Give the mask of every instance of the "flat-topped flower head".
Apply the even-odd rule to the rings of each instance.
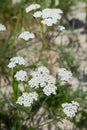
[[[8,65],[9,68],[14,68],[16,65],[16,63],[14,62],[10,62]]]
[[[4,25],[0,24],[0,31],[5,31],[6,29],[6,27]]]
[[[78,110],[79,104],[78,102],[73,101],[70,103],[66,103],[62,104],[63,111],[67,116],[71,118],[75,117],[76,114]]]
[[[63,13],[61,9],[55,9],[45,8],[47,9],[42,10],[42,18],[45,19],[50,18],[57,19],[57,20],[61,18],[61,14]]]
[[[10,61],[15,63],[19,65],[25,65],[26,62],[23,57],[17,56],[18,57],[14,57],[10,59]]]
[[[43,66],[39,66],[41,67],[38,67],[37,71],[42,75],[44,75],[49,74],[49,70],[45,67]]]
[[[52,94],[56,95],[56,89],[57,89],[55,85],[49,85],[43,88],[43,90],[44,94],[48,96],[50,96]]]
[[[45,25],[50,26],[54,26],[52,25],[57,23],[57,19],[49,18],[45,18],[47,19],[44,19],[40,22],[43,23]]]
[[[25,71],[21,70],[17,72],[14,76],[15,77],[17,81],[26,81],[27,79],[27,72]]]
[[[35,18],[41,18],[42,16],[42,12],[40,11],[35,12],[33,15]]]
[[[41,10],[43,11],[39,11],[35,12],[33,16],[36,18],[42,18],[41,23],[48,26],[53,26],[54,23],[55,25],[58,21],[59,20],[61,19],[61,14],[63,13],[61,9],[55,9],[46,8],[46,9]]]
[[[56,80],[53,76],[49,75],[49,71],[46,67],[42,66],[41,67],[37,67],[39,68],[35,71],[31,73],[32,78],[29,82],[30,87],[39,88],[40,87],[44,87],[48,85],[53,85],[51,84],[55,85]]]
[[[16,57],[11,58],[9,63],[8,66],[9,68],[13,68],[17,65],[25,65],[26,63],[26,62],[23,57],[18,56]]]
[[[29,82],[30,87],[34,88],[38,88],[41,87],[42,88],[47,86],[54,85],[55,86],[56,79],[52,76],[48,75],[38,75],[37,77],[33,77]]]
[[[58,74],[60,78],[61,81],[65,81],[69,82],[71,80],[72,76],[72,75],[71,71],[68,71],[64,68],[59,68],[58,70]]]
[[[26,13],[31,12],[29,11],[35,10],[40,8],[40,5],[38,4],[31,4],[30,6],[26,7],[25,11],[26,9]]]
[[[65,27],[60,25],[57,27],[58,31],[62,31],[65,30]]]
[[[75,101],[72,101],[72,104],[79,107],[79,103]]]
[[[33,88],[37,89],[38,88],[42,88],[43,91],[45,95],[50,96],[52,94],[56,94],[56,88],[55,83],[56,85],[56,79],[52,76],[49,74],[49,71],[46,67],[42,66],[40,67],[35,71],[31,73],[32,77],[31,81],[30,79],[29,81],[30,82],[28,82],[30,87]]]
[[[35,37],[35,35],[34,34],[27,31],[25,31],[19,35],[18,38],[20,38],[26,41],[28,41],[30,39],[34,39]]]
[[[39,68],[35,71],[31,72],[31,76],[34,77],[39,77],[44,75],[49,74],[49,70],[45,67],[43,66],[39,66],[41,67],[37,67]]]
[[[23,93],[22,96],[19,97],[16,103],[22,105],[24,105],[24,107],[29,107],[33,104],[34,100],[37,101],[38,99],[38,94],[36,92],[32,92],[30,93]]]

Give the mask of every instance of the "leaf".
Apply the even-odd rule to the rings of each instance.
[[[59,4],[59,0],[55,0],[55,4],[53,5],[58,6]]]
[[[13,79],[13,85],[14,97],[14,101],[16,102],[19,94],[18,83],[14,77]]]

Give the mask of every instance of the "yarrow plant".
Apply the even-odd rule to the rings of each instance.
[[[34,103],[39,101],[40,97],[42,94],[43,93],[45,99],[45,96],[49,97],[53,96],[56,97],[58,95],[57,90],[58,92],[57,81],[59,80],[57,76],[56,79],[54,76],[50,75],[50,71],[45,66],[41,66],[36,69],[36,70],[31,72],[30,75],[31,78],[29,79],[27,75],[27,72],[22,70],[17,71],[15,75],[14,74],[14,79],[15,77],[17,81],[24,81],[28,82],[28,87],[27,85],[29,91],[25,91],[21,96],[17,97],[16,104],[19,105],[26,107],[26,108],[31,107],[35,104]],[[70,102],[72,103],[63,103],[61,107],[62,111],[67,115],[67,117],[71,118],[75,117],[78,111],[79,105],[79,103],[75,101]],[[72,77],[72,74],[69,70],[68,72],[65,68],[58,68],[58,70],[57,75],[61,77],[60,81],[61,80],[63,80],[68,82]],[[16,64],[20,63],[20,61],[22,61],[21,63],[23,64],[23,60],[24,62],[25,63],[24,59],[21,57],[22,58],[16,57],[14,57],[10,59],[11,62],[15,62]],[[12,67],[7,66],[10,68]],[[29,80],[29,81],[27,80],[28,78]],[[23,59],[21,60],[19,59]],[[61,85],[60,87],[62,87]]]
[[[60,21],[61,17],[62,12],[63,13],[61,9],[54,9],[46,8],[48,9],[43,9],[45,10],[35,12],[33,15],[35,18],[42,18],[42,19],[41,23],[48,26],[52,26],[58,22],[59,19]]]
[[[14,76],[15,77],[17,81],[26,81],[27,79],[27,72],[25,71],[21,70],[17,72]]]
[[[13,68],[17,65],[25,65],[26,62],[23,57],[18,56],[16,57],[11,58],[9,63],[8,66],[9,68]]]
[[[22,105],[24,105],[24,107],[30,107],[33,103],[35,99],[36,102],[38,98],[38,94],[35,92],[31,92],[33,93],[23,93],[22,96],[19,97],[16,103]]]
[[[57,27],[58,31],[62,31],[65,30],[65,27],[60,25]]]
[[[42,66],[41,66],[35,71],[31,72],[31,74],[30,74],[32,77],[28,82],[30,88],[38,89],[41,88],[43,92],[46,96],[50,96],[51,94],[56,95],[56,89],[57,91],[56,82],[56,78],[52,76],[51,76],[49,71],[46,67]],[[70,78],[71,80],[72,74],[69,70],[68,72],[65,68],[59,68],[58,71],[58,75],[61,76],[61,80],[68,81],[69,81]],[[10,59],[10,62],[8,65],[9,68],[13,68],[17,65],[16,64],[23,65],[25,64],[25,60],[21,57],[14,57]],[[22,70],[20,70],[13,76],[15,77],[17,81],[26,81],[27,79],[27,72]],[[13,66],[9,65],[9,64],[13,64],[12,65]],[[14,67],[13,65],[14,63],[15,65]]]
[[[57,8],[55,9],[47,8],[42,10],[39,8],[41,8],[39,4],[32,4],[25,9],[26,13],[33,13],[32,16],[37,21],[33,27],[39,27],[35,25],[37,24],[39,20],[40,25],[37,32],[36,33],[34,29],[34,33],[31,33],[31,28],[30,31],[25,31],[18,35],[18,39],[22,39],[25,41],[36,38],[39,36],[39,40],[42,45],[38,52],[38,60],[34,63],[27,66],[26,61],[23,57],[19,56],[12,57],[9,62],[7,66],[11,72],[12,77],[12,81],[13,97],[11,97],[11,107],[16,110],[17,116],[17,122],[20,118],[20,121],[17,123],[13,129],[18,129],[18,123],[21,122],[23,126],[27,119],[29,124],[28,124],[27,128],[35,130],[40,128],[40,127],[46,125],[44,124],[59,122],[63,120],[61,119],[68,117],[68,119],[70,118],[74,118],[77,116],[79,109],[77,109],[81,106],[79,105],[78,98],[74,99],[72,93],[70,93],[70,80],[71,82],[73,76],[70,68],[68,71],[66,68],[61,68],[61,66],[56,69],[56,74],[54,74],[50,71],[52,66],[50,68],[48,63],[43,60],[43,54],[45,51],[49,52],[49,50],[53,50],[51,46],[47,46],[47,48],[43,47],[46,46],[44,45],[51,42],[50,37],[49,38],[50,31],[49,31],[52,26],[56,27],[57,32],[57,34],[59,30],[60,34],[66,28],[60,25],[59,24],[60,20],[62,16],[63,11],[62,10]],[[34,118],[40,108],[43,108],[47,114],[45,119],[42,120],[45,120],[38,123],[40,124],[34,124]],[[1,30],[5,30],[4,26],[0,25]],[[65,82],[62,86],[61,82],[63,81]],[[53,49],[56,53],[56,51],[53,45]],[[35,12],[38,8],[39,10]],[[22,130],[22,126],[19,128],[20,129],[21,128]],[[39,28],[40,29],[42,30],[40,32]],[[23,87],[22,91],[21,87]],[[49,49],[47,50],[44,49]]]
[[[62,104],[63,111],[67,116],[71,118],[75,117],[79,107],[79,103],[75,101],[72,101],[72,103],[66,103]]]
[[[35,35],[34,34],[27,31],[25,31],[19,35],[18,38],[20,38],[26,41],[28,41],[30,39],[34,39],[35,37]]]
[[[26,7],[26,13],[31,12],[29,11],[35,10],[40,8],[40,5],[38,4],[31,4],[30,6]]]
[[[1,24],[0,25],[0,31],[6,31],[6,29],[5,25]]]
[[[50,96],[52,94],[56,95],[54,94],[56,94],[56,89],[57,89],[55,85],[56,84],[56,80],[53,76],[49,75],[49,70],[45,67],[39,67],[37,71],[36,71],[31,74],[32,76],[32,78],[29,82],[30,87],[34,87],[36,89],[40,87],[42,88],[45,95]]]
[[[65,81],[70,82],[70,79],[72,79],[72,74],[69,70],[68,72],[65,68],[59,68],[58,70],[58,74],[60,78],[61,81]]]
[[[31,74],[29,74],[33,77],[28,81],[29,86],[32,90],[33,87],[35,91],[36,90],[40,88],[41,88],[43,92],[46,96],[50,96],[51,94],[55,95],[57,94],[56,90],[57,92],[56,80],[58,80],[54,77],[50,75],[50,71],[45,67],[43,66],[39,66],[41,67],[38,67],[36,71],[31,72]],[[38,101],[38,96],[40,96],[36,93],[38,92],[25,93],[25,91],[18,99],[16,103],[21,105],[25,105],[23,106],[28,107],[32,105],[34,100]],[[78,102],[72,101],[72,103],[66,103],[62,104],[63,111],[67,116],[71,118],[74,117],[77,112],[79,106]],[[68,81],[72,78],[72,74],[69,70],[68,72],[65,68],[58,68],[58,74],[61,78],[60,80]],[[26,81],[27,77],[27,72],[22,70],[18,71],[17,72],[14,76],[15,77],[17,81]],[[10,59],[11,62],[9,64],[12,62],[15,64],[23,65],[25,64],[25,60],[21,57],[14,57]],[[9,67],[9,65],[8,66],[9,68],[13,68],[14,67]]]

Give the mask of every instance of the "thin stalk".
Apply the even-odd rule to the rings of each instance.
[[[41,27],[41,36],[42,46],[42,50],[46,48],[47,48],[46,37],[48,31],[48,27],[44,26],[41,24],[40,23]]]
[[[16,33],[20,24],[21,18],[22,16],[21,11],[18,16],[16,24],[14,30],[14,32],[13,36],[14,36],[11,41],[10,46],[11,44],[10,49],[14,48],[13,47],[15,42]]]
[[[12,76],[13,80],[12,78],[12,84],[14,97],[14,102],[16,102],[19,94],[18,83],[18,82],[14,77],[14,71],[13,73],[13,78]]]

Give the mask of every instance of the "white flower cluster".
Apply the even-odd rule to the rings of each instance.
[[[16,103],[22,105],[26,106],[24,107],[30,107],[33,103],[35,99],[36,102],[38,98],[38,94],[36,92],[32,92],[30,93],[23,93],[22,96],[19,97]]]
[[[72,103],[66,103],[62,104],[63,111],[67,116],[71,118],[75,117],[76,113],[77,113],[79,105],[78,102],[72,101]]]
[[[25,71],[21,70],[17,72],[14,76],[15,77],[17,81],[26,81],[27,79],[27,72]]]
[[[48,18],[43,20],[42,19],[41,23],[48,26],[52,26],[52,25],[57,23],[57,19]]]
[[[48,26],[52,26],[52,25],[57,23],[57,21],[61,19],[61,14],[63,13],[61,9],[53,9],[48,8],[44,9],[45,10],[35,12],[33,16],[36,18],[40,18],[44,19],[40,22]]]
[[[25,31],[19,35],[18,38],[20,38],[26,41],[28,41],[30,39],[34,39],[35,37],[35,35],[34,34],[27,31]]]
[[[55,85],[56,81],[56,80],[53,76],[49,75],[49,70],[45,67],[42,66],[38,68],[36,72],[35,70],[32,74],[31,72],[32,78],[29,82],[30,87],[39,88],[39,87],[43,88],[43,91],[45,95],[50,96],[52,94],[56,94],[56,89],[57,89]]]
[[[35,10],[40,8],[40,5],[38,4],[32,4],[25,9],[27,14],[29,12],[31,12],[29,11]]]
[[[6,29],[6,27],[4,25],[0,24],[0,31],[5,31]]]
[[[23,57],[17,56],[18,57],[14,57],[10,59],[10,63],[8,65],[9,68],[13,68],[17,65],[25,65],[26,62]]]
[[[60,25],[57,27],[58,31],[62,31],[65,30],[65,27]]]
[[[36,18],[41,18],[42,16],[42,12],[41,11],[37,11],[32,15]]]
[[[69,82],[72,77],[72,73],[69,71],[68,71],[64,68],[59,68],[58,71],[58,75],[60,76],[60,80]]]

